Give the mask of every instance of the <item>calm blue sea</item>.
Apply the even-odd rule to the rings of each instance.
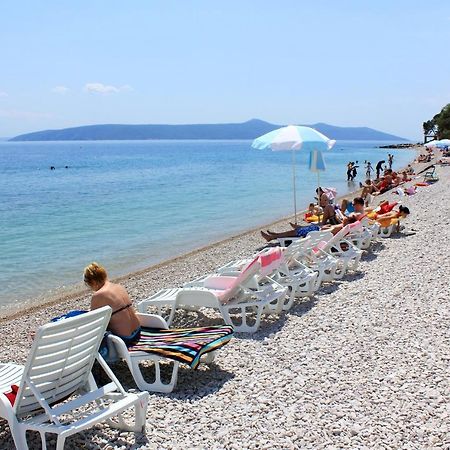
[[[94,259],[105,265],[112,276],[128,273],[223,238],[291,214],[293,210],[291,153],[252,150],[248,141],[128,141],[124,142],[0,142],[0,307],[80,284],[83,267]],[[348,141],[339,143],[325,156],[327,171],[321,175],[321,185],[337,187],[340,195],[355,187],[346,183],[346,165],[349,160],[362,162],[367,159],[374,164],[387,156],[387,151],[374,148],[381,143]],[[297,152],[297,195],[299,207],[304,207],[313,197],[318,178],[307,168],[308,154]],[[406,150],[393,150],[395,168],[404,166],[414,158],[414,153]],[[357,181],[362,180],[364,170],[361,166]]]

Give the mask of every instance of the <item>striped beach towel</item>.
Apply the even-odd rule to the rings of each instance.
[[[229,342],[233,334],[233,326],[224,325],[224,326],[199,327],[193,328],[169,329],[141,328],[141,335],[139,341],[127,349],[132,352],[143,351],[188,364],[193,369],[197,368],[199,364],[201,356],[209,352],[219,349]]]

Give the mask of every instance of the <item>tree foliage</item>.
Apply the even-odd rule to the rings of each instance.
[[[442,108],[441,112],[434,116],[433,120],[435,121],[438,131],[439,139],[450,139],[450,104],[448,104]]]
[[[432,119],[425,122],[423,122],[423,130],[425,135],[427,135],[433,132],[433,131],[437,131],[435,129],[436,125],[433,119]]]
[[[423,122],[423,126],[424,134],[428,135],[436,133],[437,139],[450,139],[450,103],[443,107],[441,111],[433,117],[433,119]]]

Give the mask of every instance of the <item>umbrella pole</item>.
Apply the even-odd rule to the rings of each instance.
[[[292,152],[292,156],[293,174],[293,184],[294,204],[294,212],[295,222],[297,225],[297,217],[296,198],[296,180],[295,161],[295,151],[293,148]]]
[[[317,171],[318,189],[320,186],[320,171]]]

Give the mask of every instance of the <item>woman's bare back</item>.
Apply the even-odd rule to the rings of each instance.
[[[107,281],[99,290],[94,293],[91,302],[91,310],[105,306],[110,306],[113,312],[109,324],[108,329],[115,334],[123,336],[130,336],[139,326],[139,321],[136,315],[134,308],[126,290],[121,286]]]

